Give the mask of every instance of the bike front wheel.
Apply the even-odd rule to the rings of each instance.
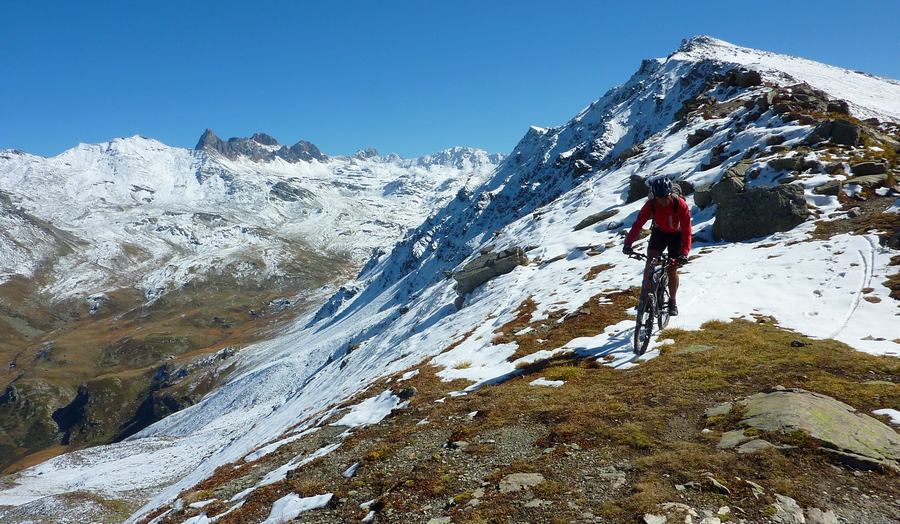
[[[656,304],[657,324],[660,330],[665,329],[669,321],[670,317],[668,307],[669,298],[668,287],[668,280],[665,274],[658,284]]]
[[[648,347],[653,328],[654,316],[656,307],[655,302],[655,298],[652,293],[646,293],[639,303],[637,309],[637,315],[634,336],[634,350],[637,355],[642,355]]]

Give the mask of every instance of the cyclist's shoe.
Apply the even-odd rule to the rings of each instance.
[[[676,302],[670,301],[668,305],[668,308],[669,316],[677,316],[678,314],[678,310]]]

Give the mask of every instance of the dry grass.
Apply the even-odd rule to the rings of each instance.
[[[605,271],[614,267],[613,265],[609,264],[601,264],[591,268],[584,276],[583,278],[585,281],[589,281],[593,280],[601,273]]]
[[[531,322],[532,313],[536,310],[536,305],[531,298],[526,299],[519,307],[516,318],[498,329],[493,339],[494,343],[515,343],[519,346],[512,358],[519,358],[543,349],[550,349],[559,347],[575,338],[595,335],[602,332],[604,328],[627,318],[625,311],[637,304],[638,288],[623,291],[606,291],[595,296],[575,311],[567,315],[560,312],[551,312],[547,319]],[[516,336],[515,334],[528,327],[532,329],[526,333]]]

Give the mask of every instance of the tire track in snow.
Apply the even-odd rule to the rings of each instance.
[[[869,287],[873,278],[875,262],[875,248],[872,239],[867,236],[865,238],[869,245],[869,249],[865,252],[860,249],[857,253],[863,265],[864,270],[862,281],[856,291],[853,303],[848,313],[840,324],[839,328],[827,337],[834,339],[846,329],[859,306],[863,296],[862,289]]]

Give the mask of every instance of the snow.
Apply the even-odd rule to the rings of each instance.
[[[565,384],[565,381],[559,380],[549,380],[543,377],[534,380],[529,383],[530,385],[537,386],[556,387],[560,387]]]
[[[321,428],[315,427],[289,436],[267,445],[252,453],[248,454],[245,458],[246,462],[251,462],[263,457],[275,451],[282,446],[298,440],[306,436],[319,430]]]
[[[0,505],[21,505],[80,489],[122,496],[145,489],[154,494],[131,518],[132,522],[214,473],[216,467],[248,457],[261,457],[297,436],[297,428],[311,428],[332,418],[336,405],[366,396],[333,424],[353,426],[376,423],[406,404],[390,391],[366,391],[380,379],[432,364],[444,380],[466,379],[471,385],[439,401],[447,403],[478,388],[523,374],[523,366],[565,354],[594,359],[623,372],[639,373],[642,363],[655,357],[668,341],[653,339],[647,353],[638,359],[632,351],[633,318],[598,328],[596,333],[516,359],[517,343],[494,343],[495,336],[518,315],[519,307],[529,298],[535,303],[531,324],[573,315],[592,299],[639,286],[643,265],[620,254],[620,229],[630,227],[642,202],[624,203],[629,175],[666,175],[699,184],[714,182],[738,157],[707,171],[698,169],[715,145],[727,143],[741,150],[762,146],[772,133],[801,141],[812,128],[787,124],[770,114],[738,130],[734,122],[746,112],[742,107],[732,117],[673,126],[673,117],[683,101],[700,93],[706,77],[726,71],[735,63],[758,64],[767,80],[790,83],[778,68],[807,79],[817,88],[817,75],[832,76],[820,82],[836,93],[855,85],[854,114],[892,115],[895,82],[760,52],[749,53],[697,41],[666,59],[649,61],[624,85],[611,90],[562,127],[530,129],[497,170],[433,205],[419,226],[404,233],[392,251],[373,258],[343,292],[331,297],[318,316],[311,312],[272,339],[244,349],[237,356],[237,368],[224,385],[190,407],[151,426],[126,441],[60,456],[17,474],[0,492]],[[682,270],[678,317],[671,318],[669,328],[697,329],[706,321],[772,315],[780,325],[815,338],[835,338],[858,350],[881,355],[900,355],[900,329],[889,290],[880,283],[899,270],[889,262],[896,252],[881,246],[874,235],[838,235],[826,240],[813,240],[811,220],[788,232],[746,242],[712,242],[709,235],[715,210],[693,208],[697,257]],[[533,246],[528,255],[533,262],[488,282],[467,296],[461,310],[454,308],[454,282],[442,273],[458,268],[488,248],[498,249]],[[573,177],[567,163],[555,164],[560,154],[585,148],[601,160],[612,158],[639,141],[645,150],[622,163],[610,163],[581,178]],[[234,501],[341,445],[337,442],[282,465]],[[274,162],[266,168],[320,180],[329,167],[316,163],[301,167]],[[574,232],[574,227],[582,218],[606,208],[618,211],[609,221]],[[715,124],[718,131],[697,148],[686,148],[686,135]],[[836,209],[836,198],[812,195],[812,182],[803,185],[809,203],[827,211]],[[777,184],[763,157],[754,165],[762,170],[754,185]],[[376,168],[389,160],[348,159],[344,166]],[[253,181],[249,167],[237,161],[228,165]],[[323,217],[306,235],[334,226]],[[78,151],[66,157],[76,162],[96,158]],[[579,247],[613,245],[592,256]],[[584,276],[599,265],[611,266],[588,281]],[[863,300],[865,287],[875,289],[867,295],[882,301]],[[214,175],[206,183],[226,184]],[[357,209],[358,217],[374,211]],[[351,342],[359,349],[345,353]]]
[[[457,147],[416,159],[331,157],[325,162],[255,162],[243,157],[232,160],[205,152],[171,147],[154,140],[136,136],[98,144],[82,144],[55,157],[47,158],[24,154],[0,155],[0,191],[10,199],[7,205],[0,197],[0,282],[15,274],[31,277],[39,266],[52,265],[52,277],[43,290],[58,299],[92,295],[122,287],[138,287],[150,300],[214,270],[226,270],[244,279],[287,274],[298,250],[310,249],[348,257],[362,265],[376,249],[388,248],[410,227],[414,226],[464,188],[477,186],[503,157],[474,149]],[[273,189],[278,184],[292,189],[297,200],[282,200]]]
[[[894,409],[888,408],[883,409],[879,409],[872,412],[876,415],[880,415],[889,417],[892,424],[900,426],[900,411]]]
[[[334,494],[329,493],[327,494],[308,497],[301,497],[296,494],[290,494],[277,500],[273,505],[271,512],[268,517],[262,524],[283,524],[298,517],[303,512],[321,508],[326,506],[332,498]]]
[[[352,407],[351,411],[332,424],[336,426],[344,426],[355,427],[374,424],[379,422],[396,409],[401,409],[407,406],[409,402],[404,402],[388,389],[377,396],[367,399]]]

